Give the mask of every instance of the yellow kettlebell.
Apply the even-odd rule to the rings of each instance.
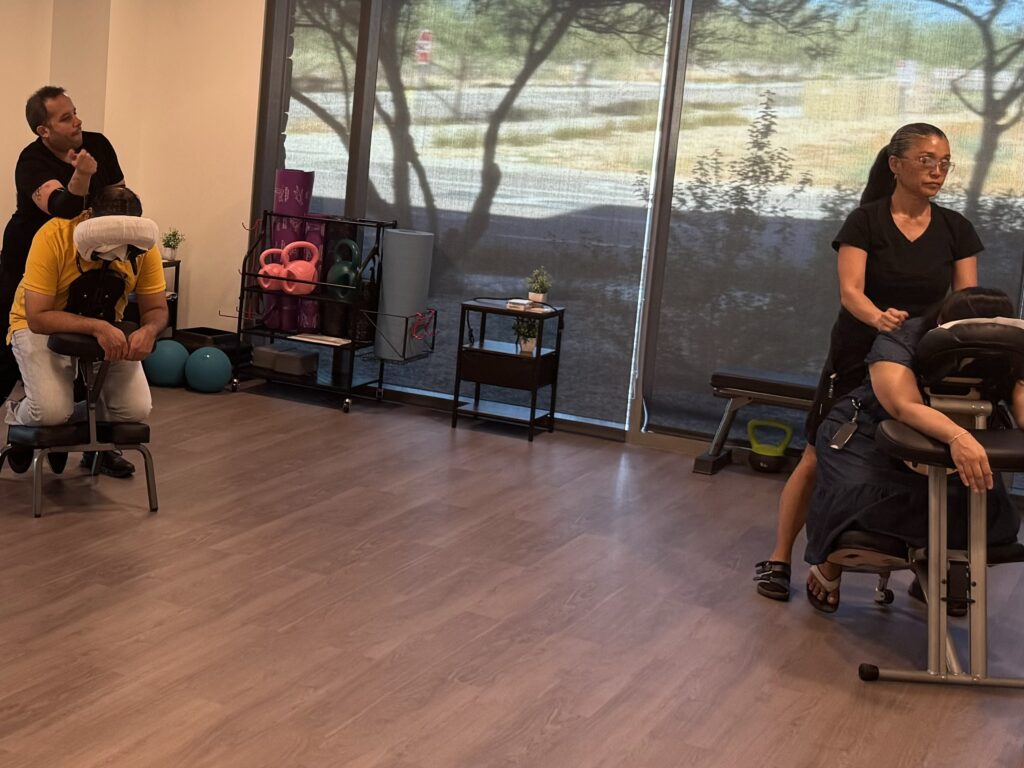
[[[793,431],[790,425],[781,421],[766,419],[751,419],[747,425],[747,433],[751,448],[748,460],[751,467],[757,471],[769,473],[779,472],[786,464],[785,452],[792,438]],[[761,436],[757,434],[761,429]]]

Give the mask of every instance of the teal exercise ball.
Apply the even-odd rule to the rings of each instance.
[[[181,386],[185,383],[186,373],[186,363],[189,358],[189,354],[186,348],[179,342],[171,339],[158,340],[152,353],[143,360],[143,368],[148,381],[152,386],[169,387]]]
[[[200,392],[212,393],[221,391],[232,380],[232,366],[228,357],[221,349],[214,347],[203,347],[193,351],[189,357],[185,366],[185,375],[189,387]]]

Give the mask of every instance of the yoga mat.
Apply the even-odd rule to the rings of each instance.
[[[303,216],[308,214],[314,180],[314,173],[291,169],[278,169],[275,175],[274,213],[286,215],[273,217],[273,222],[271,235],[273,247],[282,248],[292,242],[303,239],[306,233],[306,225],[303,220],[287,218],[290,216]]]
[[[415,339],[409,335],[417,312],[425,312],[427,308],[434,234],[412,230],[386,229],[383,235],[381,255],[383,265],[375,347],[375,354],[383,360],[402,360],[404,351],[406,359],[429,350],[430,339]]]
[[[318,249],[323,250],[325,231],[325,223],[306,220],[305,223],[303,239],[316,245]]]

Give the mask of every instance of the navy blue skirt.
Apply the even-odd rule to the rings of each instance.
[[[819,427],[816,441],[817,475],[807,520],[807,545],[804,560],[815,565],[825,561],[839,535],[850,529],[885,534],[904,540],[911,547],[925,547],[928,536],[928,478],[881,453],[875,445],[876,425],[888,416],[868,391],[851,393],[862,395],[863,409],[858,417],[858,430],[840,451],[829,448],[829,442],[840,426],[851,418],[854,408],[848,399],[837,403]],[[988,540],[990,544],[1007,544],[1016,540],[1020,519],[999,477],[994,488],[988,495]],[[951,475],[948,484],[949,547],[966,548],[969,493],[957,475]]]

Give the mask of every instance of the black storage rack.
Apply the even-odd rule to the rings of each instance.
[[[242,264],[238,307],[237,332],[239,344],[287,342],[289,346],[300,345],[332,350],[332,360],[329,370],[320,369],[313,375],[297,375],[258,366],[247,360],[234,364],[232,391],[237,390],[240,378],[257,378],[335,393],[343,396],[342,408],[347,413],[353,397],[372,397],[377,400],[383,399],[385,364],[389,362],[411,362],[433,352],[436,329],[436,313],[434,309],[408,316],[383,315],[376,307],[376,301],[364,291],[362,284],[351,285],[328,282],[324,278],[313,281],[293,279],[289,282],[315,285],[313,291],[295,298],[315,302],[322,317],[329,307],[348,316],[350,329],[358,325],[362,332],[349,338],[325,337],[321,339],[310,339],[310,330],[286,330],[266,325],[264,316],[268,296],[283,297],[284,293],[264,290],[258,283],[260,254],[271,245],[273,226],[277,219],[308,222],[347,233],[357,242],[371,232],[377,253],[374,278],[379,290],[385,262],[381,245],[384,230],[396,228],[398,222],[316,215],[302,216],[265,211],[262,215]],[[389,360],[373,354],[379,319],[384,317],[400,317],[403,329],[402,340],[383,338],[399,360]],[[376,357],[378,365],[376,378],[353,382],[356,355],[361,358]],[[427,346],[418,345],[414,354],[408,345],[414,329]],[[326,276],[327,265],[321,262],[321,276]],[[373,394],[363,394],[371,387]]]

